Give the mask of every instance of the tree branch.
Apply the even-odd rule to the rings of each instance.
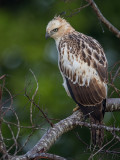
[[[57,155],[46,153],[42,153],[38,154],[38,153],[34,155],[33,155],[32,159],[37,160],[41,159],[39,158],[44,158],[52,160],[66,160],[66,159]]]
[[[95,0],[86,0],[91,6],[99,19],[106,25],[108,29],[116,35],[116,37],[120,39],[120,31],[109,22],[103,15],[99,9],[94,1]]]
[[[47,131],[34,147],[24,155],[22,156],[12,157],[11,160],[15,160],[17,157],[17,160],[25,160],[32,159],[33,157],[36,153],[47,152],[50,148],[62,134],[71,130],[77,126],[79,125],[81,126],[85,126],[91,128],[103,128],[108,131],[110,132],[115,131],[120,131],[120,128],[110,127],[109,127],[102,125],[91,124],[86,122],[83,122],[83,116],[82,114],[79,110],[75,112],[72,115],[61,121],[57,123]],[[107,100],[107,104],[106,111],[108,112],[115,111],[119,111],[120,109],[120,99],[118,98],[111,98]]]
[[[120,111],[120,98],[111,98],[107,99],[106,113],[107,112],[115,112],[113,111],[117,112],[115,111]]]
[[[1,127],[2,129],[2,96],[3,88],[5,83],[5,79],[6,75],[2,75],[0,78],[0,80],[3,80],[2,85],[0,85],[0,153],[1,153],[6,156],[8,156],[8,154],[5,143],[4,144],[4,139],[2,133],[1,129],[2,131]]]
[[[79,111],[78,111],[74,113],[70,116],[65,119],[60,121],[60,122],[57,123],[47,131],[34,147],[28,152],[25,155],[17,157],[18,159],[16,160],[25,160],[30,159],[32,158],[34,154],[42,152],[47,152],[49,149],[62,134],[71,130],[77,126],[74,125],[76,121],[81,121],[82,117],[82,113]],[[11,160],[15,160],[17,158],[15,157],[11,158]]]
[[[32,104],[38,108],[40,112],[41,112],[46,120],[51,126],[52,128],[53,126],[53,124],[52,123],[44,112],[39,106],[40,105],[38,105],[31,99],[30,98],[27,94],[25,90],[25,95]]]

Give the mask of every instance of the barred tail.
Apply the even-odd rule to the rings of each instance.
[[[102,146],[104,139],[104,129],[99,129],[91,128],[91,137],[93,145],[100,147]],[[98,121],[98,120],[92,117],[90,119],[91,123],[98,125],[102,125],[104,123],[102,121]]]
[[[94,110],[94,111],[90,116],[90,122],[97,125],[103,125],[103,121],[106,105],[106,100],[105,98],[101,104],[97,104],[96,106],[96,110]],[[100,147],[102,146],[104,139],[104,129],[99,129],[91,128],[91,137],[93,145],[96,145]]]
[[[90,121],[92,124],[101,125],[103,124],[103,120],[105,112],[106,104],[106,99],[105,99],[101,102],[103,103],[98,104],[95,106],[85,106],[79,105],[80,108],[83,113],[83,114],[87,119],[87,115],[89,115]],[[104,129],[99,129],[91,128],[91,137],[93,145],[101,147],[103,143],[104,139]]]

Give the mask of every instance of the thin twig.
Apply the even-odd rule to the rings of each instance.
[[[113,88],[120,98],[120,90],[117,88],[116,88],[114,84],[108,83],[110,87],[111,86]]]
[[[9,109],[10,108],[12,108],[13,104],[13,97],[10,91],[5,87],[4,88],[9,95],[10,97],[10,105],[9,106],[2,115],[2,117],[5,116],[5,115]]]
[[[114,135],[112,136],[115,138],[120,142],[120,137],[118,135],[117,136],[115,132],[110,134]]]
[[[76,14],[77,14],[83,9],[89,6],[90,4],[91,3],[87,3],[86,5],[79,7],[81,8],[74,9],[70,15],[64,17],[71,17]]]
[[[29,134],[28,138],[27,138],[22,146],[22,148],[21,146],[17,152],[16,151],[14,155],[16,155],[18,153],[26,146],[34,132],[36,131],[34,130]]]
[[[18,146],[17,141],[15,137],[14,133],[10,125],[8,123],[7,125],[11,133],[12,137],[12,138],[14,142],[7,151],[8,152],[15,146],[16,147],[15,152],[17,152],[17,148]]]
[[[82,122],[83,118],[82,113],[80,111],[76,111],[70,116],[65,119],[58,122],[59,123],[54,124],[54,126],[49,129],[37,143],[33,148],[24,155],[14,157],[10,158],[13,160],[17,157],[18,160],[25,160],[29,159],[34,155],[37,153],[41,153],[41,151],[47,152],[50,148],[62,134],[71,130],[77,126],[79,125],[81,126],[85,126],[91,128],[101,129],[102,128],[110,132],[117,131],[115,132],[120,132],[120,128],[110,127],[104,126],[106,125],[101,125],[91,124],[86,122]],[[120,99],[118,98],[119,99],[112,98],[107,100],[107,104],[106,111],[111,111],[115,109],[116,110],[120,108]],[[32,104],[36,105],[35,103]],[[113,107],[110,107],[111,105]],[[29,99],[29,96],[28,97]],[[31,102],[31,99],[30,100]],[[109,105],[110,103],[110,106]]]
[[[29,101],[33,103],[33,105],[35,105],[40,111],[43,115],[44,117],[51,126],[52,127],[53,127],[53,123],[52,123],[44,112],[39,106],[40,105],[37,105],[34,101],[33,102],[27,94],[25,90],[25,95],[28,99]]]
[[[120,70],[120,66],[119,66],[113,78],[112,83],[112,85],[114,81],[118,75],[118,74]]]
[[[95,0],[84,0],[88,2],[89,2],[94,11],[99,19],[106,25],[108,29],[116,35],[116,37],[120,39],[120,31],[107,20],[103,15],[94,1]]]
[[[40,129],[46,131],[46,129],[45,128],[41,128],[41,125],[27,126],[18,125],[18,124],[4,120],[5,119],[2,119],[4,123],[16,126],[17,128],[20,127],[20,128],[33,129],[37,130]]]
[[[7,155],[8,157],[8,154],[5,143],[4,144],[4,140],[2,132],[2,121],[3,123],[2,118],[2,96],[3,90],[5,83],[5,75],[4,75],[0,77],[0,80],[3,80],[3,83],[1,87],[0,85],[0,153],[3,153],[3,155]]]
[[[32,98],[31,106],[30,107],[30,121],[32,125],[34,125],[33,122],[33,121],[32,114],[33,116],[32,111],[33,103],[32,102],[33,102],[36,95],[38,91],[39,86],[38,83],[37,79],[34,73],[30,68],[29,70],[32,74],[34,78],[37,85],[37,86],[33,95]]]
[[[113,139],[100,148],[98,151],[93,154],[92,153],[88,160],[93,159],[93,157],[97,154],[104,148],[114,140],[114,137]]]

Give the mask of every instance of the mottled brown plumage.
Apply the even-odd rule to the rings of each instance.
[[[105,101],[107,94],[107,62],[105,54],[103,49],[99,43],[99,42],[94,39],[93,38],[78,32],[64,19],[59,17],[55,17],[52,21],[50,21],[48,25],[46,30],[47,32],[47,37],[49,36],[55,39],[56,44],[58,52],[58,60],[59,68],[63,78],[63,85],[68,95],[73,98],[73,99],[79,106],[84,115],[89,115],[91,122],[98,124],[102,124],[103,122],[104,113],[105,107]],[[92,139],[94,144],[98,144],[99,146],[102,144],[103,136],[103,130],[98,130],[92,129]]]

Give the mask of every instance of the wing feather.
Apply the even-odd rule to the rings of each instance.
[[[59,67],[62,75],[66,81],[67,82],[66,84],[70,93],[71,97],[75,100],[76,103],[81,104],[85,106],[94,106],[102,102],[102,100],[106,98],[106,93],[107,73],[107,61],[103,50],[99,43],[91,37],[89,37],[85,35],[75,31],[72,33],[63,37],[59,44],[59,54],[60,52],[59,59]]]

